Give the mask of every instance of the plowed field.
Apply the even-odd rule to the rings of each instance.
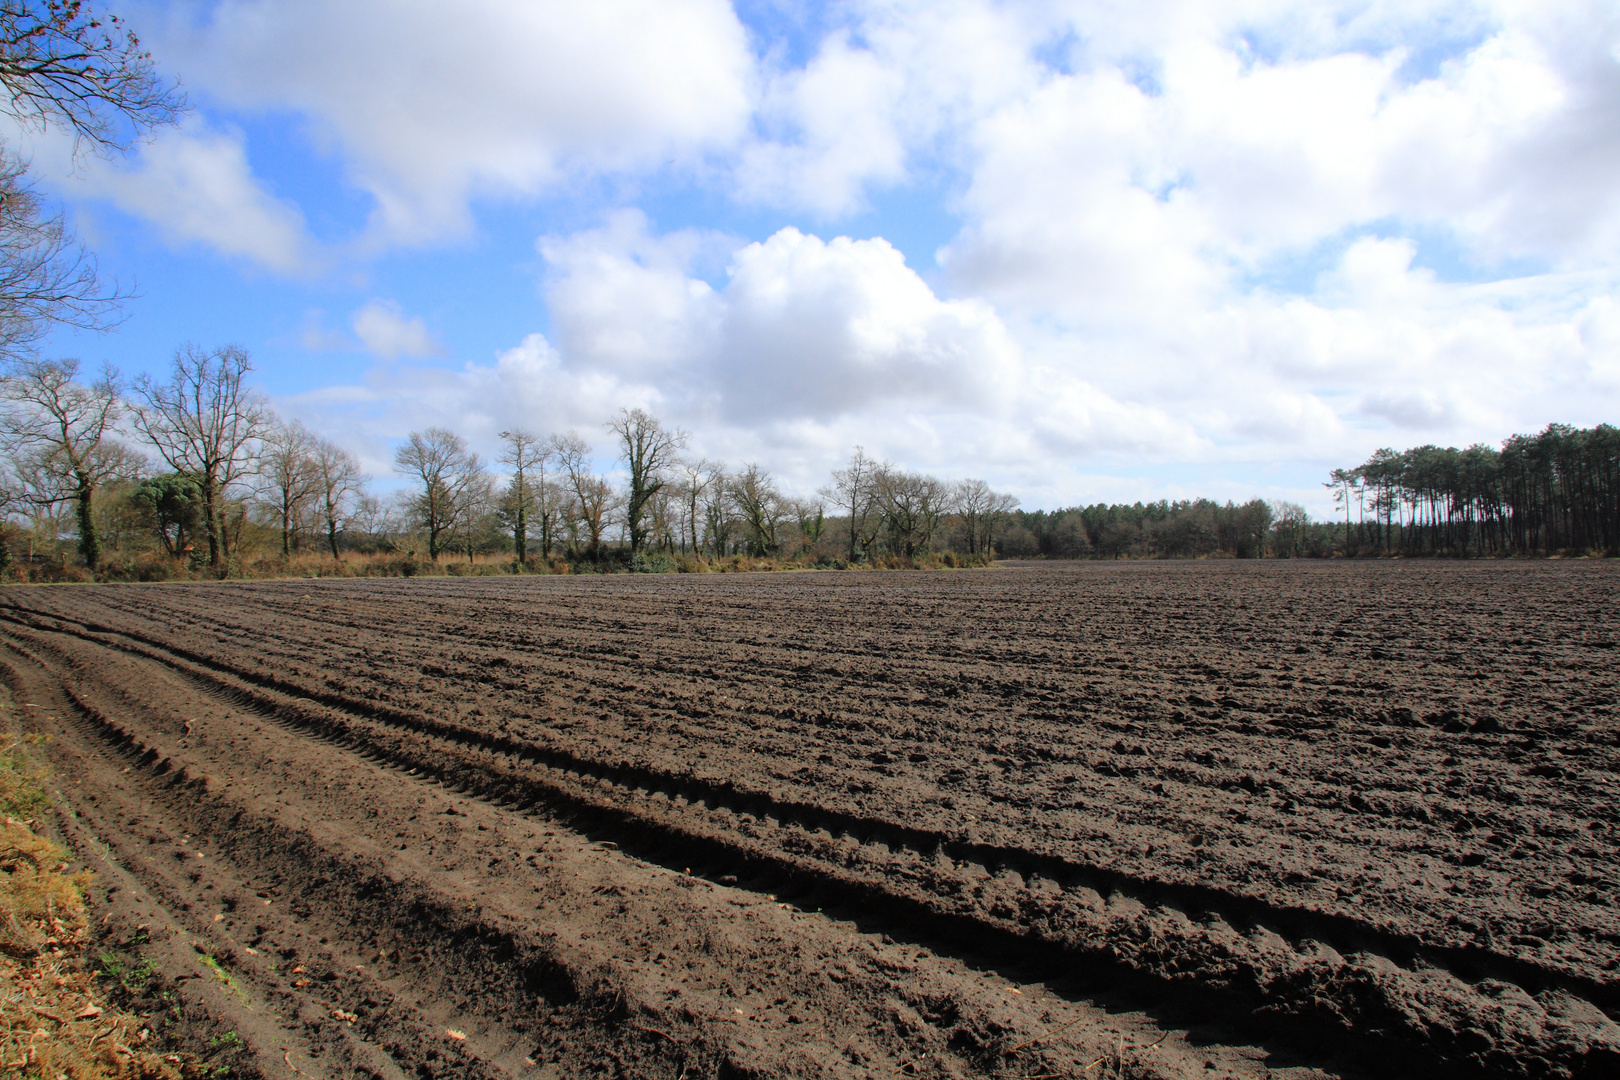
[[[0,671],[29,725],[52,735],[66,840],[101,875],[98,914],[110,937],[134,942],[181,1001],[233,1025],[268,1075],[416,1077],[709,1076],[1620,1076],[1617,567],[1609,564],[1197,563],[922,573],[11,588],[0,593]]]

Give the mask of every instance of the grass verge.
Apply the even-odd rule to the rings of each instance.
[[[8,724],[0,724],[0,925],[0,1075],[36,1080],[223,1080],[220,1066],[196,1055],[161,1051],[147,1018],[115,1008],[105,998],[106,975],[129,990],[131,982],[144,983],[152,972],[104,954],[98,964],[87,957],[92,944],[83,901],[91,876],[88,871],[70,872],[66,851],[45,836],[50,803],[35,748],[42,737],[20,735]]]

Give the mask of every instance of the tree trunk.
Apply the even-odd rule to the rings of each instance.
[[[93,485],[87,475],[81,473],[77,475],[78,484],[76,509],[79,531],[79,550],[89,569],[93,572],[99,567],[99,543],[96,535],[92,511]]]
[[[326,518],[329,543],[335,562],[340,561],[339,549],[334,508],[328,503]]]
[[[216,495],[214,478],[206,475],[203,484],[205,528],[210,566],[217,568],[222,562],[221,545],[221,524]]]

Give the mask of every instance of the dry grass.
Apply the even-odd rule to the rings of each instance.
[[[257,551],[231,561],[224,576],[260,580],[327,578],[504,576],[509,574],[552,575],[638,572],[659,573],[723,573],[804,570],[925,570],[992,566],[989,558],[948,552],[924,554],[910,560],[890,555],[852,564],[821,549],[801,554],[757,557],[740,554],[718,556],[650,551],[634,560],[623,549],[607,548],[597,560],[557,553],[547,560],[533,554],[520,571],[510,553],[477,554],[470,562],[464,554],[445,552],[436,563],[420,553],[384,552],[370,553],[344,552],[339,560],[312,548],[289,557]],[[96,576],[83,567],[54,561],[11,570],[11,579],[33,582],[144,581],[202,581],[222,576],[208,566],[170,559],[158,552],[131,558],[111,558]]]
[[[30,752],[30,742],[7,731],[8,746],[0,752],[0,928],[0,1075],[40,1080],[190,1080],[208,1075],[207,1067],[190,1056],[162,1055],[142,1048],[152,1038],[143,1018],[119,1013],[102,1000],[85,960],[89,939],[83,898],[91,879],[88,871],[69,872],[66,851],[42,835],[49,804],[40,767]]]

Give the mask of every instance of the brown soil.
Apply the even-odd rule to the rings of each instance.
[[[0,670],[53,743],[67,801],[62,833],[107,889],[97,915],[114,940],[138,941],[177,1001],[237,1030],[267,1075],[400,1076],[1612,1076],[1620,1072],[1616,662],[1620,568],[1606,564],[1222,564],[1119,565],[936,573],[13,588],[0,595]]]

